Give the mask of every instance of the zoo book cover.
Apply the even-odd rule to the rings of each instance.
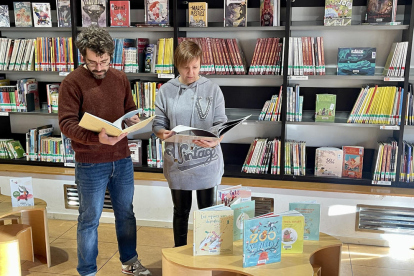
[[[82,27],[88,27],[92,26],[99,27],[106,27],[107,25],[106,19],[107,11],[107,1],[105,0],[81,0],[82,20]]]
[[[12,203],[12,207],[34,206],[34,201],[32,181],[32,177],[25,177],[21,178],[14,178],[10,179],[10,188],[11,188],[10,192]]]
[[[366,47],[360,47],[358,48],[338,48],[338,56],[337,75],[374,75],[375,73],[376,52],[376,48]]]
[[[320,218],[320,204],[315,201],[306,201],[302,202],[297,202],[289,203],[289,210],[293,210],[297,211],[303,215],[305,220],[304,233],[304,240],[315,240],[315,241],[319,240]]]

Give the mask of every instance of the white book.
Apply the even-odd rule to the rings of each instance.
[[[15,39],[14,41],[14,45],[12,55],[10,60],[9,71],[13,71],[15,66],[17,56],[18,50],[19,52],[20,39]]]
[[[19,51],[17,55],[16,62],[14,70],[16,71],[20,71],[22,59],[22,57],[25,53],[26,49],[26,39],[22,39],[20,43],[20,47]]]
[[[21,178],[14,178],[10,179],[10,185],[11,191],[10,193],[13,207],[34,206],[34,199],[33,192],[32,177],[23,177]]]
[[[34,38],[33,41],[30,54],[29,56],[29,60],[27,68],[27,71],[33,71],[35,70],[34,65],[35,51],[36,41]]]
[[[7,44],[7,38],[0,38],[0,70],[3,70],[3,68],[5,60],[5,51]]]

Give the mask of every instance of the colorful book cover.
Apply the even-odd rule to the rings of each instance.
[[[281,261],[281,249],[282,227],[282,216],[271,215],[265,216],[257,217],[244,221],[243,240],[243,267],[249,267],[262,265],[279,262]]]
[[[275,0],[260,0],[260,18],[261,26],[274,26],[274,22],[273,21],[276,15],[272,14],[274,13]]]
[[[303,215],[305,220],[304,233],[304,240],[319,240],[320,218],[320,205],[315,201],[289,203],[289,210],[293,210],[297,211]]]
[[[233,210],[234,210],[234,216],[233,235],[233,239],[234,241],[239,240],[243,238],[243,229],[244,221],[249,219],[255,216],[255,201],[249,201],[241,202],[241,198],[240,198],[229,207]]]
[[[343,150],[336,148],[323,147],[316,149],[315,160],[315,176],[326,176],[341,177],[342,175],[343,154]]]
[[[169,25],[169,9],[168,0],[145,0],[145,24],[158,25]]]
[[[335,121],[336,99],[336,95],[332,94],[317,94],[316,97],[315,118],[315,122],[333,122]]]
[[[71,140],[71,139],[67,137],[62,133],[61,132],[62,144],[62,149],[65,166],[74,166],[75,160],[75,153],[72,147]],[[72,165],[67,165],[70,164]]]
[[[324,26],[344,26],[351,25],[352,15],[352,4],[353,6],[352,0],[325,0],[325,7]]]
[[[364,47],[359,48],[338,48],[338,58],[337,75],[375,75],[376,48]]]
[[[29,2],[13,2],[14,7],[15,25],[17,27],[32,27],[32,18],[31,3]]]
[[[32,3],[33,15],[33,22],[35,27],[52,27],[51,11],[50,4],[51,3]]]
[[[11,193],[10,191],[12,202],[12,207],[33,206],[34,206],[33,186],[32,185],[32,177],[23,177],[21,178],[14,178],[10,179],[10,183]]]
[[[391,22],[392,20],[393,4],[394,0],[368,0],[367,3],[367,22],[370,23],[378,23]]]
[[[231,254],[233,251],[233,219],[234,211],[229,207],[222,205],[217,205],[215,206],[195,211],[194,212],[194,228],[193,233],[194,237],[193,252],[194,256],[201,255],[210,255]]]
[[[57,15],[58,27],[71,27],[71,18],[70,1],[68,0],[57,0]]]
[[[128,1],[110,1],[110,19],[111,27],[129,27],[130,25],[130,2]]]
[[[106,19],[107,7],[106,0],[81,0],[82,18],[82,26],[85,27],[93,26],[98,27],[106,27],[107,25]]]
[[[303,251],[304,229],[304,225],[305,221],[303,215],[296,211],[289,211],[287,212],[281,213],[278,215],[282,216],[282,248],[281,250],[282,254],[289,253],[302,253]]]
[[[246,27],[247,25],[247,0],[225,0],[224,3],[224,26],[227,27]]]
[[[10,27],[10,23],[9,10],[8,5],[0,5],[0,27]]]
[[[189,2],[188,5],[189,17],[188,15],[189,21],[189,26],[192,27],[208,27],[208,19],[207,15],[208,7],[208,3],[204,2]]]
[[[217,202],[217,204],[224,204],[225,206],[229,206],[235,201],[239,198],[241,198],[241,202],[246,201],[250,201],[251,199],[251,190],[248,189],[241,186],[242,185],[239,185],[231,187],[221,190],[218,191]]]
[[[343,149],[343,166],[342,175],[343,177],[358,178],[362,178],[363,164],[364,149],[363,147],[351,146],[343,146],[342,151]]]

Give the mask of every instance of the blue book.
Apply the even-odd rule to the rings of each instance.
[[[230,206],[233,211],[234,209],[234,218],[233,235],[233,239],[234,241],[239,240],[243,238],[243,229],[244,221],[248,219],[253,218],[255,215],[255,201],[247,201],[241,202],[241,198],[240,198],[232,204]]]
[[[305,219],[304,236],[304,240],[319,240],[320,217],[320,204],[315,201],[305,201],[302,202],[289,203],[289,210],[293,210],[297,211],[303,215]]]
[[[281,250],[282,228],[282,217],[270,214],[250,219],[244,221],[243,238],[243,267],[249,267],[279,262],[281,261]]]
[[[338,58],[337,75],[375,75],[376,48],[364,47],[360,47],[358,48],[338,48]]]

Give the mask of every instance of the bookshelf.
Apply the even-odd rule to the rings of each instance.
[[[410,0],[398,0],[397,21],[402,21],[401,25],[365,25],[361,23],[367,0],[353,0],[354,12],[353,25],[344,27],[323,27],[323,20],[325,0],[309,0],[281,1],[281,27],[261,27],[259,23],[259,0],[248,0],[248,26],[244,28],[223,28],[223,0],[207,0],[209,7],[209,27],[203,28],[187,27],[187,1],[169,0],[171,27],[152,27],[106,28],[113,37],[134,38],[149,38],[151,43],[162,37],[174,37],[174,48],[178,42],[178,37],[237,38],[246,56],[248,67],[251,62],[257,38],[278,37],[282,38],[306,36],[323,36],[326,64],[326,75],[317,75],[309,76],[305,79],[287,76],[289,39],[284,40],[285,49],[283,75],[209,75],[205,76],[221,86],[226,102],[226,113],[230,119],[252,114],[251,118],[224,137],[222,145],[225,164],[225,177],[312,182],[359,185],[372,185],[372,170],[376,141],[390,137],[395,137],[401,150],[404,140],[414,141],[414,126],[404,126],[406,99],[404,95],[402,121],[398,128],[384,128],[379,125],[346,123],[362,85],[399,86],[404,87],[405,95],[408,90],[409,84],[414,78],[414,73],[410,71],[414,24],[414,8]],[[280,175],[260,174],[249,174],[240,172],[251,143],[255,137],[280,137],[282,141],[281,156],[284,156],[284,145],[286,140],[306,140],[307,172],[305,176],[285,175],[282,168]],[[365,146],[363,179],[320,177],[313,176],[316,148],[324,146]],[[258,117],[265,101],[270,99],[283,85],[283,94],[286,95],[286,87],[299,84],[304,97],[303,120],[299,122],[286,122],[287,101],[284,95],[282,103],[282,117],[280,122],[258,121]],[[372,76],[336,76],[337,47],[377,47],[376,75]],[[0,35],[13,38],[24,37],[33,38],[39,36],[72,36],[74,42],[78,32],[83,31],[79,1],[71,0],[72,18],[72,28],[0,28]],[[57,121],[57,115],[40,112],[18,113],[10,112],[6,114],[0,114],[1,138],[11,138],[25,141],[24,134],[27,125],[49,120]],[[382,71],[392,43],[403,41],[409,41],[405,77],[385,80]],[[314,122],[315,94],[331,93],[337,95],[336,119],[334,123],[322,123]],[[13,82],[20,78],[33,77],[39,80],[39,88],[47,83],[62,81],[65,76],[57,72],[30,72],[0,71],[4,75]],[[144,7],[142,1],[131,1],[131,26],[143,22]],[[126,73],[129,79],[166,82],[168,79],[152,73]],[[0,160],[0,163],[42,166],[64,166],[59,164],[19,160]],[[143,139],[143,150],[147,144],[152,129],[148,126],[140,134],[129,137],[131,139]],[[146,166],[146,151],[142,150],[144,163],[142,167],[135,167],[135,171],[160,173],[162,169],[150,168]],[[388,183],[395,187],[406,187],[413,188],[414,184],[396,182]],[[402,154],[399,149],[397,160],[397,179],[398,181]],[[76,47],[73,48],[75,69],[78,65]],[[14,1],[6,0],[11,12]],[[52,10],[56,10],[55,1],[45,1],[51,3]],[[56,24],[56,12],[51,20]],[[286,161],[281,157],[281,168]]]

